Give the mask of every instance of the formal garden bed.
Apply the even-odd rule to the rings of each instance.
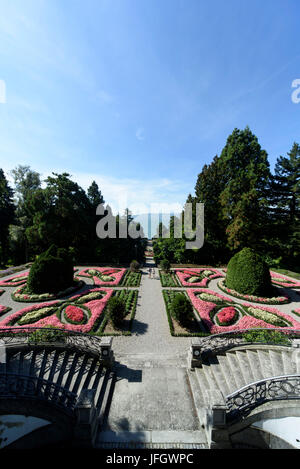
[[[130,271],[132,270],[127,270],[125,275],[124,275],[120,284],[120,286],[129,287],[139,287],[141,282],[142,275],[141,271],[136,272]]]
[[[123,268],[97,267],[89,267],[84,269],[77,273],[77,276],[82,277],[86,277],[92,279],[95,285],[104,286],[119,286],[122,279],[127,269]]]
[[[252,302],[265,304],[276,305],[285,304],[290,303],[290,299],[287,295],[283,295],[279,296],[277,290],[274,286],[274,296],[265,297],[261,297],[253,295],[245,295],[238,292],[232,289],[229,289],[225,284],[225,279],[220,279],[217,285],[220,289],[221,290],[226,293],[237,298]]]
[[[174,317],[172,309],[172,302],[177,294],[183,294],[187,297],[186,293],[179,290],[163,290],[163,296],[165,304],[168,321],[171,335],[176,337],[193,336],[204,336],[209,335],[200,327],[199,322],[195,317],[188,321],[186,325],[182,326]]]
[[[29,303],[53,300],[67,296],[74,293],[79,290],[85,286],[85,281],[74,278],[74,284],[66,289],[55,293],[47,293],[49,292],[41,293],[31,293],[27,288],[27,283],[23,284],[14,291],[11,295],[12,299],[17,302],[27,302]]]
[[[0,281],[0,286],[5,287],[15,287],[20,285],[24,285],[26,283],[29,273],[29,271],[27,272],[15,275],[7,279]]]
[[[114,289],[102,288],[93,288],[67,299],[41,303],[23,308],[15,313],[9,315],[0,322],[0,328],[20,327],[54,327],[63,328],[67,330],[82,332],[92,332],[97,328],[102,319],[103,312],[109,299],[114,293]]]
[[[114,325],[110,317],[107,307],[103,319],[98,328],[99,329],[94,328],[95,335],[105,335],[112,336],[127,335],[131,335],[132,326],[135,316],[138,297],[138,290],[118,290],[113,294],[125,303],[125,314],[121,322],[118,326]]]
[[[161,270],[159,270],[159,274],[162,287],[176,287],[181,286],[175,272],[171,271],[169,272],[165,272]]]
[[[11,308],[3,305],[0,305],[0,316],[4,315],[5,314],[11,310]]]
[[[214,268],[202,268],[198,269],[188,269],[176,270],[175,272],[179,280],[180,284],[184,287],[207,287],[210,280],[225,276],[222,272]]]
[[[221,295],[212,290],[198,289],[189,289],[187,293],[206,330],[212,334],[234,330],[255,328],[264,327],[262,328],[290,327],[300,330],[300,323],[291,316],[280,312],[278,309],[265,306],[258,306],[247,303],[239,304],[235,303],[231,298]]]
[[[270,271],[271,279],[272,283],[277,286],[280,286],[286,288],[300,288],[300,281],[296,279],[291,278],[273,271]]]

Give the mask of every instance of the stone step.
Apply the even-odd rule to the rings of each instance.
[[[205,411],[206,404],[204,395],[199,385],[199,381],[197,377],[197,373],[198,372],[187,369],[187,373],[194,402],[200,425],[204,425],[205,424],[206,416],[206,409]]]
[[[224,356],[220,356],[218,357],[221,369],[222,369],[223,376],[225,377],[226,386],[225,387],[219,390],[224,394],[222,395],[227,395],[228,389],[230,394],[237,389],[237,384],[231,370],[230,364],[226,355]]]
[[[212,356],[209,360],[211,364],[215,379],[217,383],[218,388],[220,389],[224,396],[224,397],[230,393],[230,390],[223,372],[223,368],[221,367],[219,362],[218,357]]]
[[[261,369],[259,359],[257,352],[257,351],[250,350],[246,350],[246,353],[253,377],[254,377],[254,381],[259,381],[264,378],[264,376]]]
[[[257,352],[259,360],[260,368],[264,378],[272,377],[273,375],[273,371],[269,353],[269,351],[262,350],[258,350]]]
[[[283,357],[281,352],[273,351],[275,350],[269,350],[269,355],[272,368],[272,375],[275,376],[279,376],[284,374],[283,363]]]
[[[227,355],[228,362],[230,369],[230,371],[236,384],[236,389],[239,389],[245,386],[250,380],[250,379],[249,375],[246,375],[246,379],[244,379],[243,374],[242,375],[240,364],[238,358],[234,352],[229,352]],[[247,370],[244,371],[247,372]]]
[[[255,381],[255,380],[246,352],[237,350],[236,355],[239,361],[240,365],[241,372],[243,376],[245,383],[250,383]]]
[[[101,386],[98,386],[97,392],[95,398],[95,402],[98,413],[98,420],[100,425],[104,425],[107,419],[110,405],[114,388],[114,384],[115,374],[112,370],[106,369],[101,381]]]
[[[297,367],[295,363],[292,359],[292,355],[290,353],[286,352],[283,351],[282,354],[283,363],[283,367],[284,373],[282,374],[288,374],[286,375],[292,374],[296,374],[297,372]]]
[[[147,430],[137,432],[123,431],[116,432],[112,431],[101,431],[98,433],[95,447],[97,449],[152,449],[183,449],[185,450],[208,449],[207,441],[204,430],[188,431],[171,431],[168,429],[164,430]],[[151,464],[150,456],[142,455],[142,458],[148,458],[148,464]]]

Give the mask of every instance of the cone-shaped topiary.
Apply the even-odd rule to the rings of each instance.
[[[52,245],[49,249],[37,257],[30,270],[27,282],[27,288],[28,292],[39,294],[42,293],[57,293],[66,289],[74,285],[74,275],[72,258],[66,249]]]
[[[271,278],[268,266],[263,260],[260,255],[250,248],[244,248],[232,257],[228,264],[225,283],[227,287],[236,291],[242,294],[261,296],[267,296],[271,294],[273,289],[271,282]]]

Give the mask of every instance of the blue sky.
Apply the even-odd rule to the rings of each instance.
[[[84,189],[95,179],[107,200],[114,208],[127,205],[135,210],[148,211],[149,204],[171,204],[175,210],[184,203],[189,192],[193,192],[197,176],[204,164],[220,153],[233,129],[249,126],[268,153],[272,170],[278,156],[288,153],[294,141],[300,142],[300,104],[292,103],[292,81],[300,77],[299,0],[206,0],[5,0],[0,0],[0,79],[6,84],[6,102],[0,105],[0,165],[7,173],[18,164],[27,164],[46,177],[52,172],[68,171]]]

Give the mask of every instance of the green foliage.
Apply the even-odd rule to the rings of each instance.
[[[283,333],[279,331],[263,330],[250,330],[243,334],[243,339],[247,342],[251,342],[255,343],[259,342],[263,343],[279,345],[289,345],[290,341],[286,334]]]
[[[49,249],[37,257],[30,270],[27,283],[27,290],[31,293],[57,293],[72,286],[74,282],[73,277],[74,276],[72,260],[67,250],[63,248],[58,248],[53,244]]]
[[[268,296],[272,291],[271,276],[268,267],[259,254],[252,249],[248,248],[241,249],[241,251],[234,255],[228,264],[225,283],[227,287],[240,293],[259,296]]]
[[[9,226],[13,221],[14,217],[15,209],[13,201],[13,191],[10,187],[4,173],[2,169],[0,169],[0,266],[5,265],[8,259],[8,248],[9,244],[8,240],[9,230]]]
[[[113,326],[118,328],[121,325],[124,318],[126,314],[126,304],[125,300],[121,297],[117,296],[112,296],[109,300],[107,304],[108,312],[108,314],[112,322]]]
[[[160,266],[163,271],[165,272],[169,272],[171,264],[170,263],[168,259],[162,259],[161,263],[160,261]]]
[[[58,330],[55,328],[51,326],[47,326],[47,328],[43,329],[43,328],[36,330],[31,333],[28,338],[29,343],[43,343],[60,342],[64,342],[66,338],[66,336],[65,332]]]
[[[172,301],[171,306],[172,315],[183,327],[189,324],[189,323],[193,318],[194,317],[193,312],[193,308],[191,303],[187,297],[182,293],[177,293],[179,294],[176,294]]]
[[[140,264],[135,260],[133,260],[130,264],[130,270],[133,272],[138,272],[140,268]]]

